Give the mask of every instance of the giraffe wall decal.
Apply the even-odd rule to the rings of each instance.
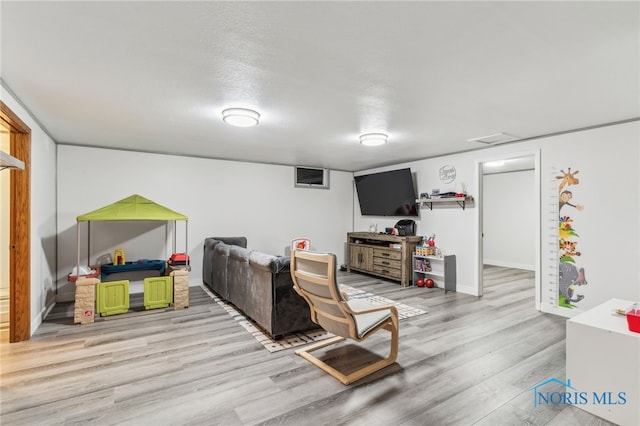
[[[571,168],[569,167],[567,172],[561,169],[560,172],[563,174],[560,176],[556,176],[556,179],[561,179],[558,190],[560,194],[564,187],[568,185],[568,186],[575,185],[579,184],[579,180],[575,177],[580,171],[571,172]]]

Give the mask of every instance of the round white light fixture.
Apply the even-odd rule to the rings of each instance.
[[[388,135],[381,133],[369,133],[359,136],[360,143],[366,146],[378,146],[386,143],[387,141]]]
[[[249,109],[239,108],[230,108],[222,111],[223,121],[231,125],[239,127],[249,127],[257,125],[259,122],[260,114],[257,112]]]

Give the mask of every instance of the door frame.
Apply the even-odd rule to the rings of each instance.
[[[31,335],[31,273],[30,251],[31,247],[30,182],[31,130],[15,113],[0,100],[0,119],[10,132],[10,155],[24,162],[24,170],[10,169],[10,202],[9,211],[10,217],[9,242],[10,246],[9,255],[9,288],[10,294],[9,339],[10,343],[28,340]]]
[[[475,162],[476,184],[476,192],[478,195],[478,205],[476,209],[476,227],[477,231],[475,236],[476,256],[477,262],[475,274],[478,285],[477,290],[477,296],[483,296],[483,263],[484,258],[483,239],[483,206],[484,202],[483,193],[483,164],[489,162],[523,157],[534,156],[534,188],[535,210],[534,218],[535,226],[535,246],[534,250],[535,254],[535,279],[535,309],[539,311],[541,310],[541,201],[540,149],[527,151],[496,154],[483,159],[477,159]]]

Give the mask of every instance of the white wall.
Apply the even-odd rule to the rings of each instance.
[[[2,87],[0,91],[0,98],[31,130],[31,222],[30,226],[31,238],[31,266],[30,270],[31,278],[31,333],[33,334],[42,321],[47,311],[55,301],[56,247],[56,145],[14,97]]]
[[[474,208],[468,205],[464,210],[456,204],[449,205],[434,205],[432,211],[425,207],[420,208],[419,218],[415,218],[417,226],[416,235],[427,236],[436,233],[436,245],[446,254],[456,255],[457,271],[457,291],[469,294],[476,294],[477,280],[473,273],[473,268],[477,258],[473,246],[473,240],[475,223]],[[474,155],[465,154],[460,155],[421,160],[392,166],[364,171],[355,174],[359,174],[389,170],[406,167],[411,168],[417,194],[424,192],[431,193],[432,189],[437,188],[442,192],[460,191],[464,183],[468,190],[473,187],[475,180]],[[357,197],[354,197],[354,232],[367,232],[371,223],[377,223],[379,231],[387,227],[391,227],[400,219],[396,217],[373,217],[361,216]],[[439,178],[439,169],[445,165],[450,165],[456,167],[456,180],[449,184],[443,184]]]
[[[576,310],[588,309],[611,298],[616,298],[636,301],[640,300],[640,283],[638,279],[640,251],[639,246],[640,175],[638,168],[640,156],[640,122],[636,122],[559,136],[550,140],[544,145],[541,168],[542,184],[541,193],[542,209],[544,213],[558,210],[558,189],[560,170],[578,171],[579,185],[567,187],[575,194],[571,202],[585,206],[583,211],[563,208],[560,214],[574,219],[574,228],[579,235],[577,248],[582,254],[576,258],[576,266],[585,268],[588,285],[577,287],[577,291],[585,297]],[[544,290],[553,288],[552,280],[557,282],[557,277],[548,278],[544,275],[553,272],[555,264],[550,264],[548,254],[558,250],[558,238],[556,233],[545,231],[558,224],[558,215],[545,214],[542,218],[542,257],[543,295],[550,295]],[[543,297],[543,304],[553,306],[554,300]]]
[[[534,270],[535,264],[535,241],[537,237],[535,225],[536,215],[534,170],[527,170],[483,175],[483,264],[530,270]]]
[[[640,251],[639,207],[640,179],[638,168],[639,159],[640,121],[554,136],[454,155],[399,164],[392,167],[362,171],[356,174],[406,167],[410,167],[415,176],[418,192],[430,192],[433,187],[444,191],[457,191],[463,183],[471,196],[478,197],[480,172],[477,162],[540,153],[541,230],[538,239],[540,246],[540,274],[543,311],[569,316],[597,305],[611,298],[640,301],[640,283],[638,279]],[[431,211],[423,207],[417,222],[418,235],[436,234],[436,243],[447,253],[457,255],[458,291],[474,295],[478,294],[479,270],[479,204],[483,201],[478,199],[475,206],[464,211],[456,206],[435,208]],[[580,185],[575,191],[577,200],[585,206],[580,219],[580,262],[586,270],[588,285],[579,287],[577,291],[585,296],[575,309],[557,308],[558,260],[558,173],[568,167],[579,171]],[[384,226],[391,226],[398,218],[371,218],[361,216],[354,196],[354,231],[366,231],[372,221]],[[456,180],[447,186],[439,182],[438,171],[443,165],[453,165],[457,171]]]
[[[314,249],[336,252],[344,263],[345,234],[350,231],[367,231],[372,222],[380,228],[394,225],[398,218],[373,218],[360,216],[351,173],[331,172],[331,190],[294,188],[292,167],[127,152],[56,145],[10,94],[2,91],[1,98],[32,130],[31,221],[31,297],[32,332],[38,326],[55,290],[52,282],[57,280],[61,300],[71,300],[74,288],[66,282],[66,275],[75,264],[76,248],[75,217],[136,193],[189,216],[189,252],[193,262],[192,283],[201,282],[202,241],[209,236],[247,236],[251,248],[275,254],[283,253],[291,238],[305,236],[312,238]],[[543,311],[569,315],[590,308],[612,297],[640,301],[638,270],[640,231],[638,222],[640,185],[639,160],[640,122],[627,123],[437,158],[414,161],[360,173],[410,167],[414,174],[418,192],[429,192],[433,187],[445,191],[459,191],[463,183],[471,195],[476,196],[479,188],[478,161],[488,161],[500,157],[540,152],[541,231],[538,240],[541,249],[540,274]],[[572,312],[557,307],[557,232],[558,173],[568,167],[579,171],[580,186],[573,188],[576,200],[586,207],[580,214],[580,262],[587,272],[588,285],[578,289],[585,297]],[[479,203],[483,201],[477,198],[475,207],[434,207],[433,212],[422,207],[418,221],[418,235],[436,234],[436,242],[446,253],[457,255],[458,292],[478,294]],[[167,256],[165,229],[146,226],[97,229],[92,241],[111,234],[133,257]],[[444,165],[453,165],[457,171],[456,181],[446,186],[439,181],[438,171]],[[145,247],[129,247],[130,232],[142,234],[131,242],[144,241]],[[178,225],[178,250],[184,237],[183,229]]]
[[[339,261],[344,261],[344,248],[347,232],[351,231],[352,173],[331,171],[330,189],[294,188],[293,167],[164,155],[60,145],[58,149],[58,276],[59,300],[71,300],[73,288],[66,280],[66,275],[76,263],[76,217],[134,194],[142,196],[188,216],[188,251],[192,260],[191,285],[201,284],[203,239],[213,236],[247,236],[249,248],[277,255],[284,255],[291,239],[304,236],[312,239],[312,249],[337,253]],[[165,233],[173,231],[162,224],[91,222],[91,264],[99,254],[112,253],[115,247],[123,248],[128,261],[141,258],[166,259],[171,253]],[[81,224],[81,264],[86,264],[86,224]],[[184,251],[184,224],[177,222],[177,251]]]

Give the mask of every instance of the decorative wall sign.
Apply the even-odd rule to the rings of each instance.
[[[451,183],[455,180],[456,176],[456,170],[454,166],[450,165],[445,165],[440,168],[439,173],[440,180],[444,183]]]

